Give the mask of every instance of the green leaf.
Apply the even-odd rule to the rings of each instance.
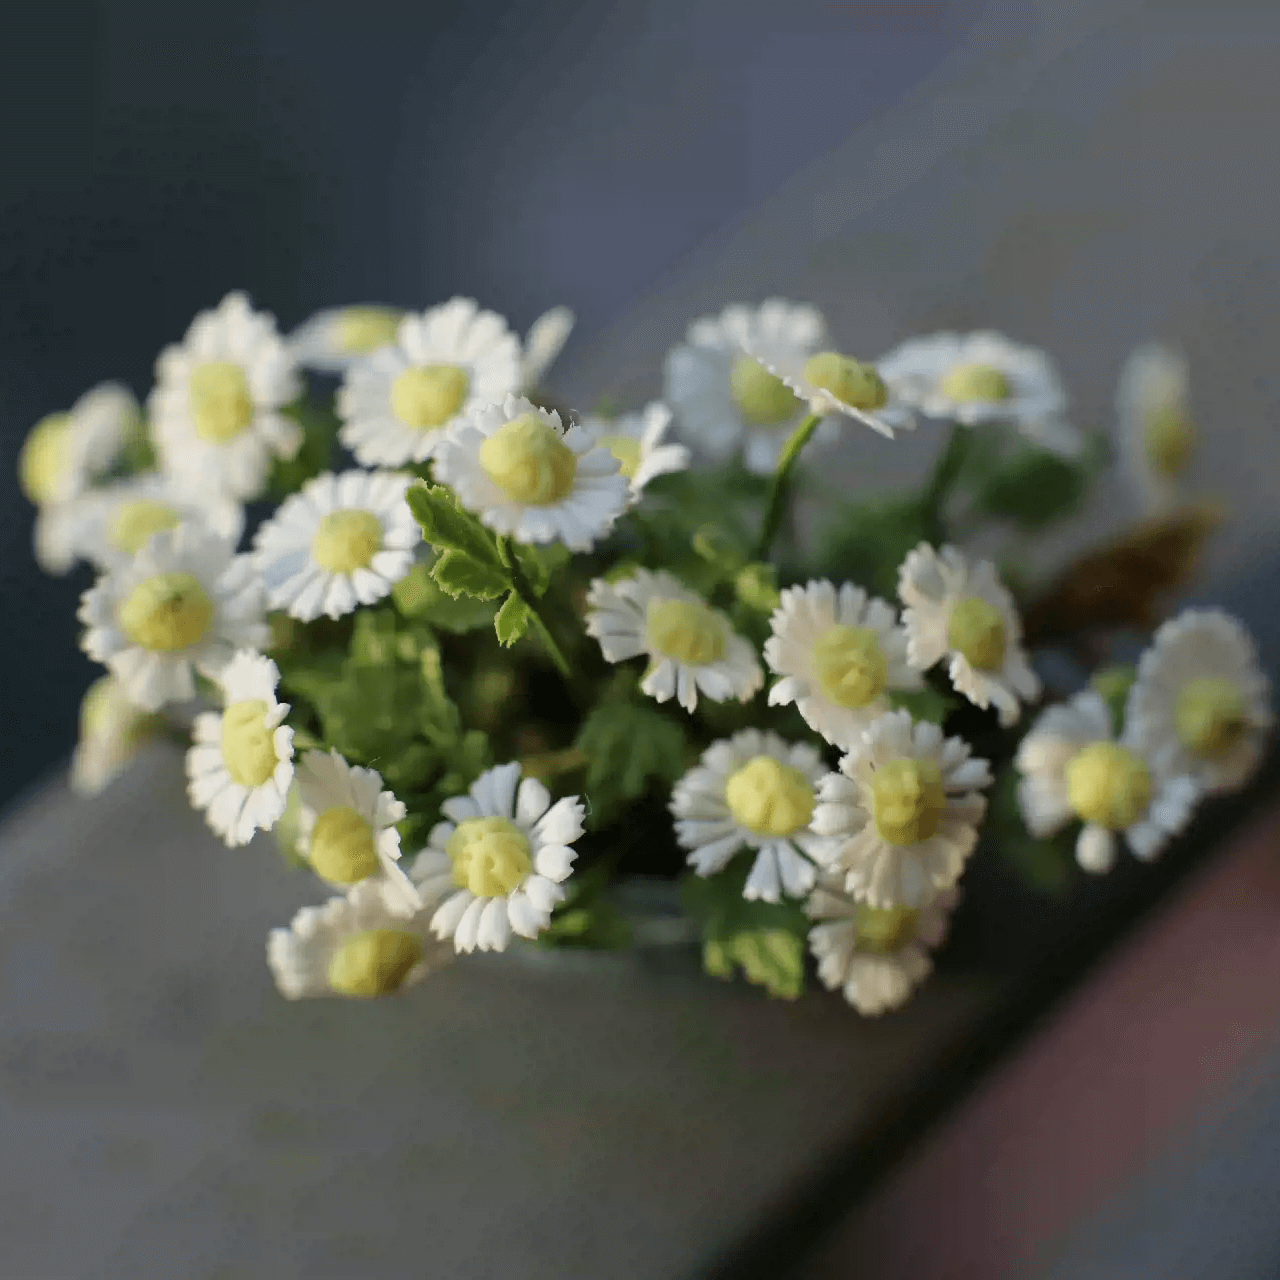
[[[930,721],[941,726],[952,709],[958,705],[959,700],[929,688],[917,691],[890,691],[888,695],[891,706],[895,709],[907,709],[914,719],[920,721]]]
[[[670,785],[684,772],[685,736],[681,725],[654,708],[628,703],[604,703],[589,712],[573,744],[589,759],[582,786],[592,805],[588,822],[594,829],[607,824],[625,804],[646,793],[651,783]]]
[[[1085,497],[1090,473],[1086,466],[1072,463],[1042,449],[1026,448],[990,475],[978,492],[978,503],[990,514],[1012,520],[1027,529],[1040,529],[1071,514]]]
[[[458,552],[480,565],[502,568],[502,562],[492,535],[477,518],[461,509],[451,491],[443,486],[418,482],[410,486],[406,496],[411,510],[422,529],[425,539],[434,546]]]
[[[810,576],[831,578],[835,583],[854,582],[882,598],[892,599],[896,594],[898,569],[908,552],[929,538],[928,516],[916,498],[873,504],[848,506],[824,532],[820,542],[817,568]]]
[[[393,601],[404,617],[418,619],[439,630],[455,634],[463,634],[492,624],[496,608],[493,602],[463,595],[455,599],[444,592],[431,577],[431,563],[419,563],[391,588]]]
[[[510,580],[505,570],[472,559],[464,553],[454,550],[445,552],[435,564],[432,570],[433,579],[442,590],[453,597],[465,595],[481,599],[494,599],[510,587]]]
[[[524,636],[530,624],[532,614],[525,602],[513,591],[507,597],[494,619],[497,638],[504,647],[509,647]]]

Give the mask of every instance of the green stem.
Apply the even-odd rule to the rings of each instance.
[[[786,443],[775,470],[761,533],[752,559],[765,562],[769,555],[781,524],[786,507],[791,474],[800,453],[821,421],[821,414],[810,414],[802,420]]]
[[[921,498],[921,505],[933,542],[938,545],[946,540],[946,529],[942,513],[942,508],[958,476],[967,455],[972,438],[972,429],[956,423],[952,428],[948,442],[937,463]]]
[[[510,575],[513,590],[529,610],[540,642],[561,675],[583,704],[591,700],[585,688],[577,678],[555,638],[542,605],[522,569],[513,548],[510,536],[504,535],[497,539],[499,553]]]

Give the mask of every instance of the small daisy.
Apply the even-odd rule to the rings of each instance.
[[[194,808],[204,811],[209,825],[230,848],[247,844],[257,830],[270,830],[284,813],[293,777],[293,730],[282,723],[291,706],[275,699],[280,673],[272,660],[248,649],[239,651],[217,678],[225,700],[223,712],[200,713],[193,724],[193,745],[186,754],[189,799]]]
[[[770,688],[769,705],[795,703],[807,725],[844,751],[850,750],[868,724],[889,709],[888,691],[914,691],[923,687],[922,675],[907,663],[907,638],[892,606],[851,584],[842,584],[838,591],[831,582],[823,580],[785,589],[770,621],[772,635],[764,645],[764,657],[771,670],[784,677]]]
[[[1137,678],[1128,695],[1126,719],[1142,751],[1159,777],[1190,776],[1207,794],[1241,789],[1258,769],[1274,719],[1268,677],[1263,673],[1252,638],[1237,620],[1218,610],[1187,610],[1162,625],[1139,661]]]
[[[1196,432],[1189,411],[1189,381],[1187,363],[1177,352],[1159,344],[1147,344],[1136,349],[1128,358],[1121,373],[1116,403],[1119,436],[1118,451],[1123,468],[1142,500],[1147,513],[1157,514],[1166,511],[1177,502],[1181,482],[1195,448]]]
[[[80,711],[80,735],[72,758],[70,784],[78,794],[89,796],[98,794],[127,767],[141,748],[156,732],[159,726],[158,718],[137,708],[127,699],[119,682],[108,674],[96,680],[85,694]]]
[[[930,722],[914,723],[906,710],[880,716],[863,734],[860,742],[840,761],[838,773],[828,773],[820,782],[811,828],[825,838],[814,854],[830,872],[843,874],[845,891],[877,908],[924,906],[935,894],[954,886],[977,842],[977,831],[986,811],[986,799],[975,790],[992,783],[987,760],[970,756],[970,746],[958,737],[944,739],[941,727]]]
[[[453,949],[434,940],[428,930],[434,902],[406,916],[377,880],[366,880],[355,884],[345,896],[333,897],[323,905],[302,907],[288,928],[272,929],[267,940],[267,961],[280,993],[290,1000],[317,997],[372,998],[391,995],[414,985],[430,972],[443,966],[451,958]]]
[[[363,466],[399,466],[427,461],[452,427],[461,425],[471,412],[499,403],[521,386],[521,345],[501,315],[480,308],[473,299],[456,297],[440,306],[403,318],[394,345],[385,346],[350,366],[336,400],[338,413],[344,422],[339,438]]]
[[[933,969],[931,953],[942,944],[959,894],[957,889],[944,890],[921,908],[896,907],[876,908],[864,902],[854,902],[834,888],[817,887],[812,894],[805,910],[817,922],[809,932],[810,950],[818,962],[819,978],[828,989],[841,989],[846,1000],[865,1016],[875,1016],[902,1006]]]
[[[334,619],[384,598],[411,569],[422,534],[404,498],[412,476],[395,472],[350,470],[338,476],[328,472],[307,482],[300,492],[287,498],[255,535],[253,561],[268,591],[269,605],[305,622],[324,614]]]
[[[950,419],[967,426],[996,421],[1012,422],[1028,440],[1063,456],[1076,457],[1084,444],[1080,432],[1065,420],[1066,394],[1052,363],[1043,351],[1014,343],[997,333],[983,331],[963,335],[947,332],[907,340],[876,363],[892,399],[934,418]]]
[[[542,378],[561,352],[575,324],[575,315],[568,307],[558,306],[542,314],[530,328],[524,343],[521,365],[521,390],[527,393],[540,386]]]
[[[902,618],[907,632],[907,662],[922,672],[949,655],[949,677],[956,690],[982,709],[994,704],[1003,728],[1016,723],[1020,713],[1019,700],[1030,701],[1038,697],[1042,685],[1028,661],[1021,642],[1022,626],[1013,598],[1001,582],[993,565],[985,560],[972,564],[954,547],[946,545],[938,552],[925,542],[907,555],[899,571],[899,596],[905,607]]]
[[[478,514],[483,523],[500,535],[511,535],[524,543],[564,542],[571,550],[586,551],[609,532],[615,520],[626,509],[630,490],[617,458],[606,448],[596,446],[591,436],[579,426],[563,429],[557,412],[540,409],[523,397],[508,395],[503,404],[478,409],[440,444],[433,469],[436,480],[453,488],[462,506]]]
[[[356,361],[383,347],[395,344],[400,323],[406,313],[398,308],[368,304],[323,309],[315,313],[289,335],[287,342],[294,359],[303,367],[327,373],[343,373]]]
[[[1175,777],[1162,781],[1153,772],[1150,761],[1141,751],[1130,726],[1118,743],[1114,741],[1112,715],[1103,697],[1088,689],[1066,702],[1044,710],[1020,744],[1015,763],[1022,776],[1018,790],[1020,808],[1029,832],[1039,838],[1051,836],[1075,819],[1084,822],[1076,847],[1077,862],[1087,871],[1100,874],[1111,869],[1116,859],[1116,833],[1122,831],[1135,856],[1145,861],[1155,858],[1170,838],[1186,825],[1201,793],[1189,777]]]
[[[705,749],[700,761],[675,784],[670,803],[678,843],[689,852],[687,861],[701,877],[709,876],[720,870],[743,847],[758,851],[743,888],[743,897],[777,903],[784,894],[795,897],[805,894],[815,883],[816,869],[811,859],[820,840],[810,828],[816,786],[827,770],[817,749],[806,743],[789,744],[776,734],[748,728]]]
[[[406,916],[421,909],[422,897],[400,865],[401,849],[397,825],[406,815],[406,806],[383,788],[381,775],[375,770],[350,765],[336,749],[327,752],[312,750],[303,755],[296,772],[301,808],[298,851],[322,880],[341,889],[369,881],[381,886],[389,909]]]
[[[569,846],[583,834],[584,807],[576,796],[561,799],[553,805],[547,788],[534,777],[521,778],[521,764],[513,762],[486,770],[472,785],[468,794],[447,799],[441,807],[446,818],[431,829],[428,844],[411,867],[413,878],[425,895],[440,901],[430,924],[438,939],[452,938],[457,951],[505,950],[513,933],[532,939],[549,926],[553,907],[564,898],[563,882],[569,877],[576,854]]]
[[[262,648],[270,638],[264,619],[263,589],[245,556],[233,557],[231,545],[200,525],[186,524],[155,534],[128,565],[109,572],[82,596],[78,617],[87,627],[81,645],[92,660],[104,663],[120,682],[126,696],[139,708],[153,712],[166,702],[188,700],[195,695],[193,668],[214,679],[240,647]]]
[[[650,664],[641,684],[642,691],[662,703],[675,696],[685,711],[694,712],[700,692],[715,702],[734,697],[746,703],[763,685],[764,675],[751,642],[735,633],[726,614],[709,606],[668,572],[641,569],[615,582],[594,578],[587,595],[588,612],[585,619],[586,632],[598,640],[605,660],[614,664],[646,653]]]
[[[691,451],[684,445],[660,443],[671,422],[671,412],[663,403],[654,401],[642,411],[609,419],[587,416],[582,419],[580,425],[596,444],[608,448],[621,465],[621,473],[629,480],[632,504],[638,502],[646,485],[657,475],[688,469]]]

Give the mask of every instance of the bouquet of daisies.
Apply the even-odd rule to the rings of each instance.
[[[840,353],[815,308],[774,300],[697,320],[666,359],[664,400],[624,414],[606,402],[582,416],[558,407],[541,385],[573,322],[563,307],[543,315],[523,341],[500,316],[460,297],[415,315],[375,306],[322,311],[289,337],[235,292],[160,354],[145,414],[124,387],[104,384],[33,428],[19,460],[23,488],[37,507],[35,554],[52,573],[88,560],[101,574],[80,603],[84,650],[108,670],[86,695],[71,780],[82,793],[100,790],[186,705],[188,798],[228,847],[272,831],[284,855],[332,892],[268,937],[267,961],[284,996],[376,997],[400,991],[457,954],[512,945],[626,946],[630,927],[615,886],[634,876],[677,878],[710,974],[737,973],[785,998],[803,989],[807,947],[821,981],[866,1015],[900,1006],[928,973],[981,833],[1042,879],[1108,871],[1123,849],[1152,860],[1209,794],[1242,787],[1259,765],[1272,719],[1267,682],[1245,629],[1220,611],[1188,611],[1160,626],[1159,598],[1183,581],[1216,517],[1181,492],[1193,440],[1184,362],[1163,347],[1140,348],[1125,366],[1114,451],[1146,509],[1135,528],[1032,591],[1018,562],[977,558],[956,544],[990,527],[1016,533],[1015,548],[1074,510],[1112,449],[1071,425],[1061,381],[1045,354],[988,332],[914,338],[873,364]],[[833,448],[852,435],[885,449],[898,431],[952,424],[920,486],[891,500],[855,501],[823,479]],[[1135,668],[1107,664],[1115,636],[1134,627],[1155,633]],[[818,539],[801,535],[795,510],[800,495],[826,503],[831,520]],[[1099,669],[1053,690],[1043,678],[1054,652]],[[248,503],[275,502],[241,550]]]

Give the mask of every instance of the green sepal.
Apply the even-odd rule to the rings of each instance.
[[[499,641],[504,647],[509,647],[526,634],[532,617],[531,611],[526,603],[514,592],[510,592],[494,619],[495,630]]]

